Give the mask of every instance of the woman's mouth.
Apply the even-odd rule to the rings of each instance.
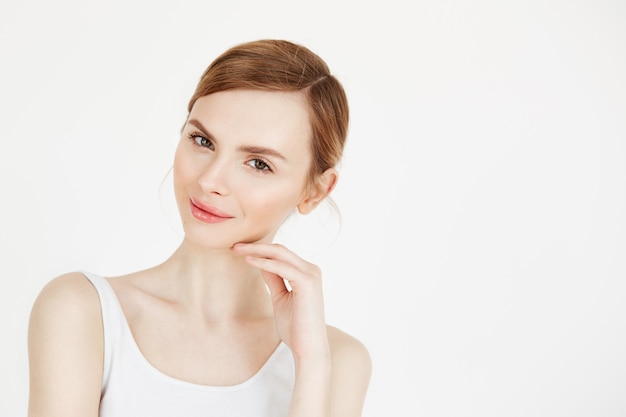
[[[222,211],[216,207],[209,205],[204,204],[191,198],[190,201],[190,210],[193,217],[200,221],[204,223],[219,223],[230,219],[234,217],[229,215],[228,213]]]

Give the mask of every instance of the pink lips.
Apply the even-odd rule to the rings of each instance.
[[[234,217],[212,206],[206,205],[192,199],[190,199],[190,206],[191,214],[198,220],[205,223],[217,223],[225,221],[230,219]]]

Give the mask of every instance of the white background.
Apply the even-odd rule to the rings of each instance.
[[[621,1],[453,1],[449,0],[361,2],[228,1],[1,1],[0,6],[0,330],[0,416],[23,416],[26,412],[28,381],[26,333],[29,310],[40,288],[55,275],[81,268],[109,276],[151,266],[167,258],[181,239],[171,192],[169,170],[187,102],[202,71],[215,56],[236,43],[266,37],[283,38],[302,43],[319,53],[346,87],[352,108],[351,130],[335,198],[343,220],[322,208],[316,215],[290,220],[280,239],[324,270],[328,321],[361,339],[370,350],[375,365],[364,416],[626,416],[626,3]]]

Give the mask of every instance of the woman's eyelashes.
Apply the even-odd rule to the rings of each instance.
[[[247,165],[258,171],[262,173],[269,173],[273,172],[273,171],[267,162],[263,160],[258,158],[254,158],[246,162]]]
[[[206,137],[202,134],[195,132],[188,135],[189,139],[191,140],[198,146],[209,149],[214,150],[214,145],[211,140]]]
[[[274,172],[269,163],[263,159],[256,157],[247,160],[245,164],[253,169],[258,172],[265,174]],[[195,145],[201,148],[205,148],[214,151],[215,147],[214,143],[202,133],[195,132],[189,134],[188,137]]]

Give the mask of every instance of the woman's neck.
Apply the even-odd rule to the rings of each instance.
[[[174,299],[190,309],[198,312],[210,319],[246,319],[267,318],[273,314],[271,300],[259,270],[249,266],[241,256],[236,255],[229,249],[221,249],[209,250],[199,247],[185,239],[170,258],[152,270],[160,277],[161,285]]]

